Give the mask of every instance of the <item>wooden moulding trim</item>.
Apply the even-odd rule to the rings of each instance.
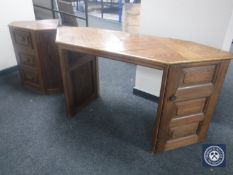
[[[204,115],[203,113],[199,113],[199,114],[188,115],[186,116],[175,118],[172,119],[170,125],[168,126],[173,127],[180,126],[184,126],[184,124],[191,124],[195,122],[199,122],[203,120],[204,119]]]
[[[170,65],[179,65],[181,66],[191,64],[199,64],[212,63],[227,60],[225,61],[229,60],[233,59],[233,58],[228,57],[220,58],[222,59],[216,58],[212,58],[212,60],[209,59],[205,60],[206,59],[198,60],[182,60],[178,62],[167,62],[151,60],[151,59],[144,57],[140,57],[129,55],[125,53],[121,54],[122,53],[113,53],[110,51],[101,51],[101,47],[100,50],[99,50],[91,48],[81,47],[83,46],[69,44],[60,42],[61,41],[56,41],[57,44],[61,47],[67,50],[73,51],[90,54],[90,53],[94,55],[101,56],[116,60],[130,63],[135,64],[145,65],[145,66],[153,68],[162,69],[167,66]],[[136,61],[132,59],[137,59],[137,61]]]
[[[149,60],[144,59],[146,58],[140,58],[129,55],[117,53],[108,52],[94,49],[86,48],[74,45],[72,46],[65,44],[57,42],[60,48],[70,51],[78,52],[96,56],[100,57],[104,57],[118,61],[126,62],[132,64],[140,65],[144,66],[161,70],[166,69],[164,68],[168,65],[167,64],[156,62]]]
[[[166,151],[179,148],[187,146],[198,142],[198,137],[195,133],[194,135],[186,136],[187,137],[182,137],[180,138],[167,141],[167,143],[165,145],[165,151]]]
[[[158,105],[156,116],[156,120],[155,122],[153,134],[152,141],[152,151],[155,152],[159,152],[159,150],[157,150],[158,146],[158,141],[159,131],[161,123],[161,119],[164,106],[165,95],[167,86],[165,85],[167,85],[167,81],[169,73],[169,66],[168,66],[164,69],[163,74],[161,88],[160,95],[160,99]]]

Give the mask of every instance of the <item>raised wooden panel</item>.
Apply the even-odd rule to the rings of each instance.
[[[97,98],[98,94],[97,79],[98,75],[97,68],[97,61],[95,56],[77,53],[69,51],[59,53],[61,54],[61,67],[63,71],[63,81],[64,91],[66,95],[66,99],[69,99],[66,104],[67,105],[67,109],[70,116],[73,116],[84,107],[92,101]]]
[[[94,76],[92,69],[93,65],[93,62],[89,62],[83,65],[71,72],[71,76],[73,84],[73,89],[75,89],[74,94],[75,104],[79,106],[80,105],[87,99],[91,97],[94,93],[95,94]]]
[[[195,114],[203,112],[204,107],[206,102],[206,98],[201,98],[199,99],[195,99],[186,101],[178,102],[175,104],[177,108],[176,114],[176,118],[177,117],[188,115]]]
[[[37,64],[36,57],[30,54],[24,53],[20,53],[18,54],[19,56],[20,64],[22,64],[24,66],[28,66],[34,68],[36,68]]]
[[[82,65],[87,63],[93,60],[93,56],[87,55],[88,54],[78,53],[72,52],[68,52],[68,56],[69,60],[68,58],[69,70],[71,71],[75,70],[77,67],[82,66]],[[77,59],[78,57],[78,61]]]
[[[194,99],[198,98],[207,97],[211,95],[213,93],[214,89],[214,85],[212,83],[208,83],[208,84],[195,85],[183,87],[181,88],[177,88],[177,90],[175,94],[176,98],[176,101],[180,101]]]
[[[204,118],[204,113],[200,113],[196,114],[188,115],[182,117],[174,118],[172,118],[170,123],[169,126],[171,127],[180,126],[192,123],[196,123],[202,121]]]
[[[33,47],[32,40],[30,32],[23,31],[16,29],[18,30],[13,30],[13,34],[15,43],[19,46],[22,46],[27,47],[32,49]]]
[[[216,65],[210,65],[206,66],[201,66],[188,68],[184,68],[183,71],[184,74],[183,81],[181,81],[181,86],[188,86],[194,84],[198,84],[211,83],[213,79],[216,67]]]
[[[48,93],[52,93],[61,92],[62,90],[62,80],[61,76],[60,63],[59,56],[56,44],[55,43],[55,38],[56,32],[54,31],[42,31],[36,34],[36,39],[38,47],[38,51],[39,53],[41,66],[43,67],[42,71],[44,83],[45,88]]]
[[[35,87],[39,87],[40,85],[40,79],[39,74],[38,72],[22,69],[21,68],[21,72],[23,80],[25,83]]]
[[[167,141],[164,147],[163,146],[164,145],[160,143],[158,144],[160,148],[161,147],[163,147],[164,150],[165,151],[167,151],[182,147],[193,144],[198,142],[198,137],[195,133],[194,135],[192,135],[184,137],[178,138],[180,139],[175,139]]]
[[[191,135],[196,134],[199,123],[191,123],[193,124],[188,124],[181,126],[170,128],[170,139],[175,139],[188,136]]]

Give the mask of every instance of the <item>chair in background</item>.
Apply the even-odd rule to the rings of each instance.
[[[65,12],[70,14],[75,15],[75,13],[73,9],[72,2],[73,1],[57,0],[57,4],[58,4],[59,11]],[[78,23],[76,17],[72,16],[62,13],[60,13],[62,24],[62,25],[73,26],[78,26]]]

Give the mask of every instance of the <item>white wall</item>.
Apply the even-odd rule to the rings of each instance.
[[[229,22],[227,31],[225,35],[225,39],[224,40],[222,49],[228,51],[229,51],[232,45],[233,35],[233,11],[231,17],[231,18]]]
[[[49,19],[53,18],[53,13],[51,11],[36,7],[35,6],[35,10],[36,18],[39,19]],[[43,7],[52,8],[51,0],[32,0],[34,4],[38,5]],[[54,4],[55,6],[55,2],[56,2],[55,0]]]
[[[233,0],[162,0],[143,0],[141,6],[140,29],[140,33],[165,37],[175,38],[193,41],[229,51],[233,37]],[[152,78],[154,77],[158,77],[158,73],[154,72],[149,74],[147,69],[141,66],[137,66],[135,88],[149,93],[154,95],[159,96],[158,92],[160,88],[161,83],[158,78]],[[142,80],[149,78],[142,75],[150,76],[152,80],[148,83]]]
[[[21,0],[19,1],[0,1],[0,52],[0,70],[16,65],[16,60],[11,40],[10,35],[8,28],[8,24],[13,21],[24,20],[33,20],[35,19],[34,14],[32,2],[31,0]]]
[[[231,53],[233,53],[233,45],[232,43],[230,50]]]

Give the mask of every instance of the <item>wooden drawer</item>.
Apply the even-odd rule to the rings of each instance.
[[[170,115],[171,115],[170,127],[186,125],[186,124],[190,124],[195,122],[199,122],[203,120],[204,119],[205,107],[207,106],[208,102],[208,98],[201,98],[197,99],[194,99],[180,102],[176,102],[171,104],[171,111]]]
[[[201,66],[191,67],[187,67],[182,69],[182,75],[180,80],[179,87],[186,86],[188,86],[200,84],[213,83],[214,77],[216,70],[217,65],[208,65],[206,66]]]
[[[18,66],[19,67],[22,84],[42,93],[46,94],[59,93],[62,91],[62,81],[60,69],[60,62],[56,43],[55,42],[57,25],[59,21],[51,19],[51,20],[35,21],[13,22],[9,24],[9,28]]]
[[[19,54],[18,52],[19,61],[21,66],[28,66],[32,68],[37,68],[37,61],[38,61],[36,57],[37,56],[31,55],[33,54],[24,53],[20,52]]]
[[[23,83],[34,87],[39,87],[40,85],[40,76],[38,72],[34,71],[21,68],[21,72]]]
[[[183,137],[185,137],[196,134],[198,127],[199,123],[194,123],[190,124],[187,124],[182,126],[171,128],[170,129],[170,139],[177,139]]]
[[[181,101],[193,99],[197,99],[198,98],[211,96],[215,88],[215,76],[217,69],[217,65],[215,64],[211,64],[213,65],[209,65],[190,67],[183,67],[177,71],[180,75],[177,86],[177,89],[175,93],[176,99],[176,101]]]
[[[176,117],[179,117],[189,115],[195,114],[202,113],[206,103],[206,98],[199,98],[201,99],[196,99],[180,102],[175,103],[176,109]]]
[[[31,49],[33,49],[32,38],[30,32],[18,30],[19,29],[15,29],[11,32],[13,33],[13,38],[16,45],[21,47],[25,47]]]

